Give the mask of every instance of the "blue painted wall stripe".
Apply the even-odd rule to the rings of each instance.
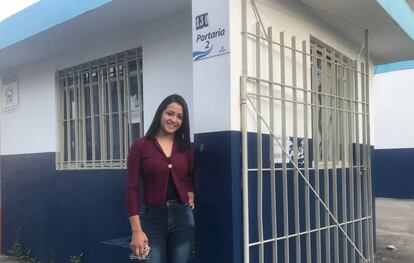
[[[414,68],[414,60],[409,60],[407,61],[402,61],[386,64],[375,66],[374,72],[377,74],[395,71],[399,70],[410,69]]]
[[[390,15],[407,35],[414,41],[414,13],[409,6],[405,0],[377,0],[378,4]],[[414,68],[414,60],[410,60],[408,61],[401,61],[389,64],[379,65],[375,67],[375,74],[384,73],[399,70],[409,69]]]
[[[414,13],[409,6],[405,0],[376,0],[382,7],[398,24],[408,35],[412,39],[414,40]]]
[[[64,1],[56,0],[40,0],[40,1],[32,5],[18,13],[0,22],[0,49],[2,49],[50,28],[88,11],[112,1],[113,0],[87,0],[89,1],[79,0]]]
[[[1,168],[1,190],[3,206],[3,226],[4,252],[8,251],[16,240],[15,231],[21,227],[21,242],[32,249],[32,255],[39,259],[48,259],[50,247],[56,254],[56,262],[66,262],[69,257],[85,252],[83,260],[87,262],[117,263],[128,262],[128,249],[102,243],[102,241],[115,241],[130,235],[130,229],[124,206],[124,190],[125,170],[75,170],[55,171],[55,153],[36,153],[0,156]],[[195,178],[197,201],[195,212],[196,220],[196,263],[238,263],[243,261],[243,241],[241,166],[241,131],[223,131],[217,132],[195,134],[196,171]],[[257,177],[250,175],[250,241],[257,241],[257,217],[255,212],[257,208]],[[270,220],[270,181],[269,173],[264,173],[263,198],[264,215],[263,220],[265,238],[271,238],[272,224]],[[340,220],[351,220],[349,212],[346,217],[342,212],[342,205],[349,205],[349,200],[342,200],[342,173],[338,169],[338,215]],[[249,167],[256,167],[256,133],[249,133]],[[276,179],[278,217],[283,214],[282,179],[279,175]],[[294,191],[293,174],[290,170],[288,177],[288,193],[289,207],[293,207]],[[315,196],[311,193],[311,227],[316,228]],[[268,156],[270,135],[263,135],[263,156]],[[300,228],[305,230],[304,202],[300,200]],[[294,210],[289,208],[289,233],[294,233]],[[291,239],[289,259],[295,261],[295,240]],[[324,171],[320,172],[320,194],[324,197]],[[284,260],[283,239],[278,244],[280,262]],[[251,249],[252,263],[256,262],[258,250],[256,246]],[[304,193],[306,185],[303,180],[299,178],[299,192]],[[283,217],[279,218],[277,227],[279,233],[283,233]],[[266,246],[265,251],[266,258],[271,258],[271,246]],[[323,225],[325,212],[322,208],[319,212]],[[310,182],[314,184],[315,176],[311,171]],[[270,165],[270,158],[264,158],[266,167]],[[301,251],[306,251],[302,236]],[[97,223],[95,215],[100,215],[101,220]],[[315,256],[316,247],[312,247],[312,255]],[[312,147],[308,150],[312,161]],[[328,184],[333,185],[332,176]],[[350,187],[347,180],[346,190]],[[323,246],[323,251],[330,249]],[[311,242],[315,244],[314,235]]]

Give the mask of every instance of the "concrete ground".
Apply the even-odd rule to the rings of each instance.
[[[376,228],[377,248],[375,260],[376,263],[414,263],[414,199],[400,199],[376,198]],[[20,263],[17,260],[0,254],[0,263]],[[390,246],[395,246],[395,249],[386,248]]]
[[[414,263],[414,199],[400,199],[376,198],[376,213],[377,223],[376,228],[377,248],[375,262],[378,263],[388,262],[397,263]],[[395,246],[395,250],[386,247],[389,246]]]
[[[18,263],[21,261],[17,261],[16,259],[3,255],[0,255],[0,262],[3,263]]]

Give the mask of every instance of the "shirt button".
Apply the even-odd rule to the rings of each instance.
[[[168,164],[168,168],[171,169],[173,167],[172,164]]]

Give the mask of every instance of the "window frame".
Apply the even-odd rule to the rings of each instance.
[[[56,170],[77,169],[125,169],[127,156],[129,148],[134,139],[143,135],[143,93],[142,48],[136,48],[56,71],[55,80],[57,113],[57,141]]]
[[[312,48],[316,47],[317,64],[316,75],[322,76],[323,67],[322,64],[331,65],[330,69],[325,76],[330,76],[333,85],[331,88],[322,86],[323,76],[315,80],[311,80],[311,88],[312,92],[316,93],[317,101],[312,95],[312,104],[317,105],[318,113],[317,111],[318,118],[317,127],[312,127],[312,138],[315,138],[314,130],[318,132],[318,155],[317,159],[319,168],[325,166],[325,159],[322,140],[324,132],[322,130],[320,118],[326,118],[327,113],[334,111],[330,116],[335,117],[335,122],[332,118],[332,137],[330,140],[336,152],[328,148],[332,156],[326,162],[329,168],[338,167],[350,167],[349,149],[350,139],[349,114],[347,113],[351,110],[349,84],[348,82],[351,81],[350,74],[351,60],[340,52],[312,36],[311,35],[311,54],[314,54]],[[311,72],[313,72],[314,63],[312,61],[311,66]],[[314,73],[310,73],[311,77],[314,78]],[[313,166],[315,166],[315,157],[314,155]],[[314,55],[312,55],[310,60],[314,60]],[[318,64],[320,60],[321,68]],[[312,83],[316,83],[316,88]],[[326,57],[326,63],[323,62]],[[315,116],[312,112],[312,118]],[[327,84],[329,80],[325,80]],[[342,137],[342,141],[338,140]]]

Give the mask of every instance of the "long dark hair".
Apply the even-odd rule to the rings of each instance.
[[[188,109],[187,104],[183,97],[177,94],[172,94],[165,98],[158,107],[151,124],[148,130],[144,136],[148,139],[154,139],[158,132],[160,128],[161,116],[163,112],[167,107],[170,104],[174,102],[178,103],[182,107],[183,111],[183,119],[181,127],[174,133],[175,137],[179,142],[181,147],[187,148],[190,144],[190,129]]]

